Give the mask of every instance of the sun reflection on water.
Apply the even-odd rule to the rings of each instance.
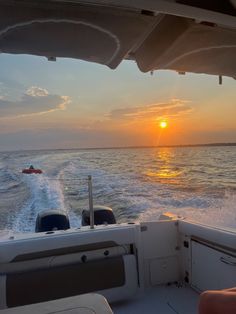
[[[181,180],[183,172],[183,170],[176,167],[175,160],[175,154],[174,154],[172,149],[168,148],[162,148],[157,151],[154,162],[152,168],[147,169],[144,174],[145,174],[150,180],[155,181],[162,183],[175,184],[179,184]]]

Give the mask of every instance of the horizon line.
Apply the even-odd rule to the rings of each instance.
[[[76,150],[89,150],[110,149],[125,149],[146,148],[169,148],[194,147],[207,147],[228,146],[236,146],[236,142],[222,142],[216,143],[218,142],[214,143],[210,143],[188,144],[168,145],[159,145],[153,146],[155,145],[149,145],[145,146],[145,145],[125,146],[121,146],[101,147],[97,147],[77,148],[74,147],[70,148],[49,148],[31,149],[11,150],[6,150],[0,151],[0,153],[20,152],[39,151],[55,151]]]

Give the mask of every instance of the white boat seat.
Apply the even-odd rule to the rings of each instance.
[[[0,288],[1,293],[0,304],[0,309],[11,308],[55,300],[90,293],[98,293],[102,295],[110,302],[115,302],[121,300],[128,299],[136,294],[138,287],[137,259],[134,253],[133,246],[135,242],[134,235],[134,226],[129,226],[124,228],[104,229],[93,232],[81,231],[70,233],[61,233],[59,231],[52,235],[38,234],[27,237],[22,241],[18,238],[0,243],[1,250],[0,271]],[[117,240],[122,234],[122,242]]]
[[[56,313],[65,314],[111,314],[113,313],[106,299],[101,295],[92,293],[88,294],[66,298],[45,302],[28,305],[12,308],[0,310],[0,314],[50,314]]]
[[[6,278],[6,292],[7,306],[10,307],[22,306],[28,304],[43,302],[56,299],[68,297],[100,290],[109,289],[124,286],[125,282],[125,268],[123,258],[123,256],[110,258],[83,263],[73,263],[62,266],[39,269],[31,271],[16,271],[18,272],[8,274]]]

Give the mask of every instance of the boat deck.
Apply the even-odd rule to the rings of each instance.
[[[155,314],[193,314],[197,314],[199,294],[190,288],[188,287],[180,287],[172,285],[170,286],[158,286],[147,290],[143,293],[138,295],[134,298],[125,302],[121,302],[113,304],[111,304],[112,309],[115,314],[140,314]]]
[[[105,299],[100,295],[92,293],[93,294],[87,294],[61,299],[18,307],[5,309],[0,311],[1,314],[27,314],[34,313],[39,314],[66,313],[82,313],[80,314],[89,313],[98,313],[130,314],[197,314],[199,294],[190,288],[188,287],[180,287],[172,285],[173,286],[159,286],[149,289],[142,293],[140,293],[134,298],[126,301],[110,304],[113,312],[112,312]]]

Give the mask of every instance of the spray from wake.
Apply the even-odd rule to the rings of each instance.
[[[65,204],[63,190],[63,183],[57,178],[50,178],[46,174],[41,175],[24,175],[24,180],[30,189],[31,195],[27,202],[18,213],[13,224],[12,230],[16,232],[34,232],[36,218],[39,211],[53,209],[58,209],[66,212],[71,217],[72,227],[75,223],[77,226],[80,224],[80,220],[76,215],[72,213],[68,213]]]
[[[112,208],[118,222],[144,221],[157,220],[161,213],[168,211],[191,220],[226,228],[236,228],[236,205],[235,164],[236,152],[235,147],[225,149],[213,148],[124,149],[75,151],[55,151],[45,152],[13,153],[11,159],[0,158],[0,177],[2,197],[0,205],[1,229],[12,229],[16,232],[34,231],[35,220],[39,211],[50,209],[58,209],[66,211],[69,215],[71,226],[77,228],[80,224],[80,214],[83,209],[88,208],[88,188],[86,182],[88,173],[93,176],[93,188],[94,204],[108,206]],[[22,175],[19,171],[23,165],[29,164],[29,161],[44,171],[43,175]]]
[[[231,192],[226,192],[223,198],[213,202],[205,207],[200,204],[196,199],[192,199],[192,206],[179,207],[172,205],[173,206],[164,207],[158,206],[154,208],[149,208],[144,211],[139,217],[136,221],[156,221],[162,213],[166,212],[170,212],[178,216],[195,222],[199,222],[208,225],[220,227],[225,228],[229,228],[236,229],[236,195]]]

